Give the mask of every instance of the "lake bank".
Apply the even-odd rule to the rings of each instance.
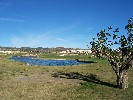
[[[71,66],[63,67],[53,66],[39,67],[37,66],[33,67],[29,65],[28,67],[26,64],[20,62],[12,61],[4,57],[0,57],[1,62],[0,63],[0,99],[3,100],[13,100],[17,99],[22,100],[70,100],[104,100],[102,99],[109,100],[132,100],[133,98],[132,94],[133,90],[133,78],[132,80],[133,74],[133,70],[129,72],[129,88],[126,90],[121,90],[113,87],[109,84],[114,84],[115,86],[115,82],[116,78],[109,64],[102,60],[93,60],[98,62],[97,63],[93,63],[86,65]],[[101,81],[107,83],[105,84],[98,84],[93,82],[82,80],[88,76],[89,77],[90,77],[90,75]]]
[[[10,58],[9,59],[22,62],[32,65],[37,65],[41,66],[39,65],[44,66],[70,66],[84,64],[88,64],[92,62],[87,62],[76,60],[68,60],[60,59],[62,60],[58,59],[55,60],[49,59],[50,60],[46,59],[35,58],[29,57],[17,56],[13,56]]]

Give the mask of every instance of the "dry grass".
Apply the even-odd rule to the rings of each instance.
[[[97,76],[101,81],[112,84],[115,84],[115,76],[111,68],[108,63],[104,63],[103,61],[98,61],[98,63],[96,63],[85,65],[72,66],[62,67],[49,67],[29,66],[23,63],[12,61],[4,57],[0,57],[0,100],[132,100],[133,98],[132,91],[133,93],[133,78],[132,80],[133,75],[133,71],[129,71],[129,79],[130,81],[129,88],[125,90],[121,90],[113,87],[108,84],[98,84],[91,82],[92,83],[83,80],[77,79],[71,79],[56,77],[52,77],[52,74],[57,73],[69,73],[74,72],[78,73],[82,75],[86,75],[93,74]]]

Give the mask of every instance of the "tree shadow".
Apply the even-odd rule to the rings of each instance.
[[[75,59],[77,62],[88,63],[96,63],[98,62],[91,61],[87,61],[83,60]]]
[[[54,77],[56,77],[70,79],[77,79],[85,81],[90,82],[97,84],[98,84],[110,87],[117,88],[117,86],[113,84],[106,82],[100,80],[97,76],[98,75],[93,74],[85,75],[83,75],[77,72],[63,73],[65,72],[58,72],[51,75]]]

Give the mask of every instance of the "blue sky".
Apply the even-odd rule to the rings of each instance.
[[[21,47],[57,47],[61,46],[66,47],[83,48],[87,48],[87,43],[88,45],[91,40],[93,36],[94,38],[98,32],[102,29],[106,28],[111,25],[114,28],[120,27],[120,33],[118,34],[126,34],[126,32],[124,28],[127,23],[128,18],[133,18],[133,0],[0,0],[0,46]]]

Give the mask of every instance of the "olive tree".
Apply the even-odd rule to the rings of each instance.
[[[101,30],[101,32],[97,33],[97,38],[93,38],[93,39],[90,43],[92,46],[92,48],[91,48],[94,55],[100,58],[106,58],[109,62],[117,77],[116,83],[117,81],[117,87],[121,89],[129,88],[128,87],[128,78],[127,73],[128,75],[128,70],[132,67],[133,63],[133,22],[131,17],[128,21],[128,23],[125,28],[127,31],[128,32],[124,35],[118,35],[119,31],[119,28],[113,30],[111,26],[108,27],[108,30]]]

